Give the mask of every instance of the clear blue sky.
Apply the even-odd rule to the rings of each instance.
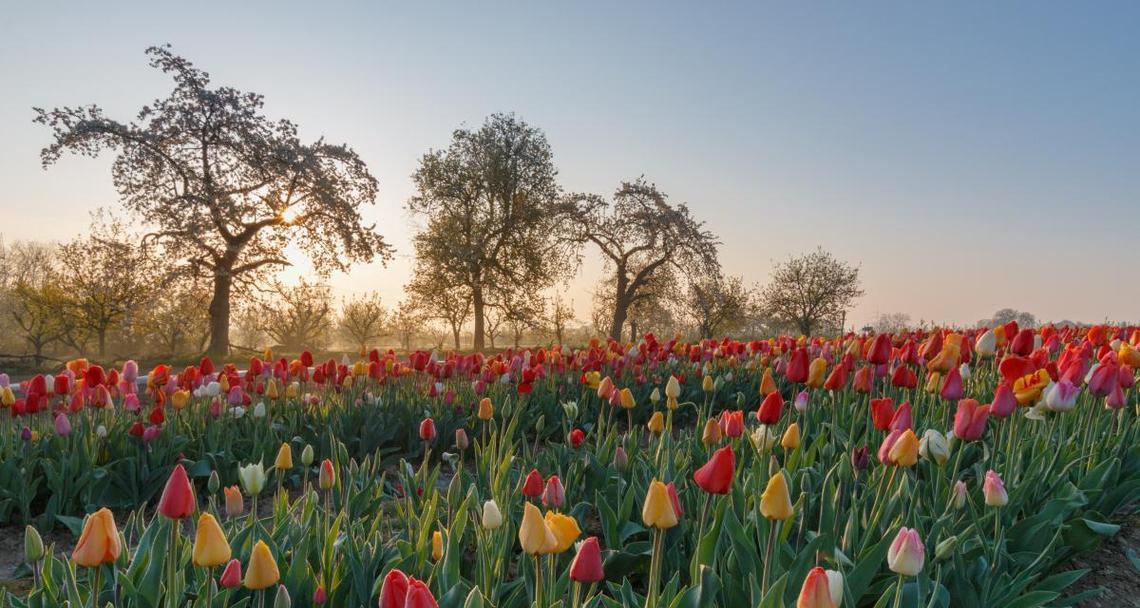
[[[336,4],[330,3],[25,3],[8,7],[0,21],[0,230],[5,238],[64,239],[83,231],[89,209],[116,204],[106,159],[67,158],[45,173],[36,156],[50,134],[32,123],[31,106],[101,103],[112,117],[130,118],[141,105],[168,92],[171,83],[146,65],[145,46],[168,42],[220,82],[265,94],[268,114],[294,119],[307,137],[323,136],[355,146],[382,184],[378,205],[366,213],[402,253],[387,269],[374,265],[332,279],[339,292],[378,288],[394,304],[408,275],[411,220],[403,210],[417,159],[427,148],[446,146],[451,129],[498,111],[514,111],[548,133],[566,190],[610,193],[620,180],[644,174],[678,200],[685,200],[722,238],[724,268],[753,282],[766,280],[771,261],[821,245],[860,265],[867,295],[851,317],[858,324],[880,312],[903,311],[919,319],[969,323],[1005,305],[1028,310],[1045,319],[1137,319],[1140,290],[1135,273],[1140,199],[1140,4],[1052,2],[1000,3],[711,3],[613,2]],[[589,262],[570,290],[584,318],[598,265]]]

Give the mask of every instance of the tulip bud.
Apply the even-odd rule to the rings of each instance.
[[[958,537],[955,535],[943,540],[936,545],[935,552],[935,561],[943,561],[951,557],[955,551],[958,545]]]
[[[572,401],[564,401],[561,405],[567,420],[572,422],[576,419],[579,413],[579,409],[577,403]]]
[[[216,470],[214,470],[209,477],[207,485],[208,490],[210,494],[216,494],[220,487],[220,479]]]
[[[623,447],[619,446],[615,449],[614,460],[614,465],[619,471],[624,472],[628,470],[629,465],[628,456]]]
[[[293,468],[292,451],[291,447],[288,442],[284,442],[280,447],[275,460],[274,468],[280,471],[285,471]]]
[[[664,429],[664,423],[663,414],[659,411],[655,411],[652,415],[647,425],[649,431],[654,434],[661,434]]]
[[[935,462],[938,466],[942,466],[948,461],[950,454],[950,449],[946,437],[939,431],[932,429],[927,429],[920,441],[919,451],[921,456],[925,459]]]
[[[562,483],[557,475],[552,475],[547,480],[544,491],[541,498],[543,506],[555,509],[560,509],[563,505],[565,501],[565,492]]]
[[[681,390],[679,382],[676,377],[671,375],[666,385],[666,391],[665,389],[666,396],[675,399],[680,397]]]
[[[455,443],[457,448],[461,451],[463,451],[467,449],[469,445],[468,437],[464,429],[460,428],[455,430]]]
[[[535,424],[535,428],[538,433],[540,433],[544,430],[545,424],[545,413],[538,418]]]
[[[707,447],[712,447],[720,442],[722,433],[719,425],[715,418],[710,418],[706,423],[702,435],[702,443]]]
[[[478,411],[478,417],[480,420],[487,421],[493,417],[494,408],[490,398],[485,397],[480,400]]]
[[[440,531],[433,531],[432,540],[432,560],[438,562],[443,556],[442,535]]]
[[[660,391],[658,387],[654,387],[654,388],[650,394],[650,402],[656,406],[661,400],[661,395]]]
[[[323,586],[318,586],[314,593],[313,598],[313,604],[320,606],[325,604],[328,600],[327,593]]]
[[[95,432],[97,437],[102,438],[106,438],[108,435],[108,431],[105,425],[100,424],[96,428]]]
[[[289,593],[284,585],[279,585],[274,600],[273,608],[291,608],[291,599]]]
[[[765,490],[762,494],[760,508],[762,514],[769,519],[782,521],[791,518],[794,513],[786,480],[782,472],[776,472],[769,480]]]
[[[238,559],[232,559],[227,565],[222,574],[219,580],[219,586],[228,589],[233,589],[241,586],[242,577],[241,564]]]
[[[801,443],[801,437],[798,423],[793,422],[789,426],[781,439],[781,446],[787,450],[793,450],[799,448]]]
[[[956,510],[960,510],[965,506],[967,497],[967,486],[963,481],[959,480],[954,484],[952,504]]]
[[[983,492],[987,506],[996,507],[1002,507],[1006,505],[1009,499],[1003,482],[999,474],[992,470],[988,470],[985,475],[983,486]]]
[[[482,513],[482,526],[487,529],[492,530],[498,529],[503,524],[502,515],[495,500],[488,500],[483,504]]]
[[[311,466],[314,461],[314,452],[313,448],[310,444],[306,444],[303,449],[301,457],[302,463],[305,467]]]
[[[715,387],[713,379],[710,375],[705,375],[702,381],[702,390],[707,393],[713,392]]]
[[[25,555],[25,561],[30,564],[34,564],[44,557],[44,547],[42,538],[36,529],[28,524],[25,529],[24,545]]]
[[[321,490],[330,490],[334,487],[336,480],[336,475],[331,460],[325,458],[321,463],[318,478],[318,485]]]

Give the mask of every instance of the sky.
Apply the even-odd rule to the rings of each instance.
[[[210,73],[214,82],[264,94],[269,117],[294,119],[305,138],[347,143],[359,153],[381,184],[378,201],[363,214],[398,251],[392,263],[361,266],[330,279],[337,294],[376,290],[393,306],[410,274],[414,221],[405,208],[419,156],[447,145],[454,128],[479,125],[491,112],[511,111],[547,133],[564,189],[610,195],[622,181],[644,176],[691,210],[720,237],[723,270],[758,285],[766,281],[773,263],[821,246],[859,267],[865,294],[847,318],[855,328],[886,312],[905,312],[915,320],[970,324],[1002,307],[1022,308],[1045,320],[1136,320],[1140,291],[1135,271],[1140,202],[1140,6],[1133,2],[915,3],[427,2],[278,2],[267,3],[23,2],[4,8],[0,31],[0,235],[12,239],[64,240],[84,232],[91,210],[118,205],[109,170],[112,157],[66,157],[45,172],[37,153],[51,139],[47,128],[32,123],[32,108],[99,103],[109,116],[128,121],[142,105],[171,91],[171,81],[146,65],[145,47],[166,43]],[[581,275],[565,288],[584,322],[602,265],[589,248]]]

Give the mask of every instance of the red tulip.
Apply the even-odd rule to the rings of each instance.
[[[704,465],[694,472],[693,479],[704,491],[710,494],[727,494],[731,488],[734,476],[735,464],[735,456],[732,448],[727,446],[714,452],[711,459]]]
[[[85,383],[88,388],[93,388],[103,384],[105,377],[103,367],[96,365],[92,365],[85,371]]]
[[[1011,387],[1008,383],[1002,382],[995,391],[994,397],[991,406],[990,413],[996,417],[1000,418],[1004,418],[1012,414],[1018,405],[1015,396]]]
[[[725,436],[732,438],[737,438],[743,435],[744,427],[743,411],[737,410],[735,411],[726,411],[722,412],[719,422],[721,429]]]
[[[379,600],[379,608],[405,608],[409,587],[409,579],[404,573],[397,569],[392,569],[385,577],[383,582]]]
[[[890,338],[886,333],[877,335],[868,352],[867,356],[868,362],[878,365],[888,363],[892,350],[892,346]]]
[[[899,405],[892,418],[889,426],[890,430],[904,431],[913,427],[910,401],[906,401]]]
[[[809,364],[808,351],[801,347],[794,350],[785,370],[785,376],[789,381],[799,383],[806,383],[808,376],[808,370]]]
[[[222,574],[219,580],[219,586],[228,589],[233,589],[241,586],[242,582],[241,562],[237,559],[232,559],[227,565]]]
[[[895,413],[892,399],[888,397],[889,398],[871,399],[870,403],[872,420],[873,424],[877,430],[884,431],[889,429],[891,421]]]
[[[432,418],[426,418],[420,423],[419,432],[420,439],[426,442],[430,442],[433,441],[436,435],[436,430],[434,422]]]
[[[555,509],[561,508],[565,501],[565,492],[562,483],[557,475],[552,475],[547,481],[541,499],[543,506]]]
[[[976,441],[984,434],[986,422],[990,412],[990,406],[980,406],[975,399],[963,399],[958,402],[954,420],[954,435],[964,441]]]
[[[68,394],[70,391],[70,378],[65,374],[62,373],[55,376],[54,381],[54,390],[55,394],[60,396]]]
[[[318,586],[314,593],[313,598],[313,603],[318,606],[323,605],[327,602],[328,597],[326,592],[323,586]]]
[[[831,372],[826,379],[823,386],[824,390],[835,391],[842,390],[846,386],[848,378],[848,370],[847,366],[841,363],[833,368]]]
[[[584,540],[579,546],[570,568],[570,579],[580,583],[595,583],[604,580],[604,573],[599,544],[597,537],[591,536]]]
[[[408,588],[404,608],[438,608],[438,605],[430,590],[425,583],[410,576],[408,582]]]
[[[128,431],[129,435],[136,437],[142,437],[145,431],[145,427],[141,421],[135,421],[132,425]]]
[[[940,396],[944,399],[952,402],[961,398],[963,394],[963,384],[959,368],[953,366],[947,373],[943,380],[940,392]]]
[[[163,515],[172,519],[180,519],[191,515],[195,508],[195,499],[193,490],[183,465],[177,464],[169,477],[159,502],[158,511]]]
[[[571,447],[576,449],[579,448],[585,439],[585,434],[583,430],[579,429],[573,429],[569,435]]]
[[[532,469],[525,479],[522,488],[522,493],[525,497],[534,498],[541,496],[544,487],[542,475],[536,469]]]
[[[853,388],[856,392],[865,393],[870,393],[873,387],[874,380],[875,376],[874,367],[870,366],[864,366],[858,370],[855,374],[853,382]]]
[[[1013,338],[1010,344],[1010,349],[1015,355],[1026,356],[1032,352],[1034,347],[1034,331],[1030,329],[1021,329]]]
[[[784,401],[781,394],[777,391],[771,393],[766,396],[759,407],[756,416],[761,424],[769,425],[773,425],[777,423],[781,417]]]
[[[917,385],[917,374],[906,365],[899,365],[892,374],[891,379],[891,383],[892,387],[905,388],[914,389]]]

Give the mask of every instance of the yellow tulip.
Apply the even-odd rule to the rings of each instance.
[[[898,466],[909,467],[914,466],[917,462],[919,454],[919,440],[912,429],[907,429],[895,442],[891,447],[888,454],[889,461],[894,463]]]
[[[821,388],[824,382],[827,369],[827,361],[821,358],[816,358],[809,364],[808,376],[806,384],[812,388]]]
[[[672,528],[678,524],[678,518],[665,484],[657,480],[653,480],[649,486],[645,500],[642,513],[643,521],[646,526],[662,529]]]
[[[111,564],[120,556],[122,545],[113,515],[109,509],[103,508],[89,516],[85,522],[81,535],[72,553],[72,561],[82,567],[95,567],[105,564]]]
[[[293,463],[291,447],[289,443],[285,442],[280,447],[275,460],[274,466],[277,470],[282,471],[288,470],[293,467]]]
[[[300,386],[299,382],[294,381],[287,387],[286,392],[286,397],[292,399],[299,397],[300,393]]]
[[[557,542],[555,549],[549,553],[560,553],[564,552],[570,548],[581,534],[581,531],[576,521],[573,517],[552,511],[548,511],[545,516],[545,525],[553,534]]]
[[[545,524],[544,520],[538,508],[527,501],[524,505],[524,513],[519,528],[518,537],[522,550],[529,555],[536,555],[542,553],[544,548],[547,544],[547,535],[553,536]]]
[[[181,410],[185,408],[189,402],[191,394],[188,390],[177,390],[171,396],[171,406],[176,410]]]
[[[720,427],[716,419],[710,418],[705,425],[702,436],[702,442],[706,447],[710,447],[719,443],[722,435]]]
[[[192,562],[195,566],[210,568],[227,563],[231,557],[231,548],[221,527],[212,515],[204,512],[199,519],[192,551]]]
[[[489,421],[493,416],[494,408],[490,398],[485,397],[480,400],[478,411],[478,418],[484,421]]]
[[[625,409],[631,409],[635,407],[636,403],[631,390],[628,388],[622,388],[619,395],[621,407]]]
[[[432,539],[432,560],[438,562],[443,556],[442,535],[440,531],[437,530],[433,532]]]
[[[715,385],[712,377],[706,374],[703,378],[702,383],[702,390],[707,393],[709,392],[713,392]]]
[[[681,391],[680,384],[676,377],[671,375],[667,382],[665,392],[667,397],[675,399],[679,398]]]
[[[253,549],[243,583],[246,588],[254,590],[265,589],[277,583],[280,577],[278,566],[269,548],[264,541],[258,541]]]
[[[659,434],[663,432],[664,428],[664,421],[662,413],[659,411],[655,411],[652,415],[647,425],[648,430],[652,433]]]
[[[265,394],[267,398],[273,400],[278,399],[280,395],[277,383],[274,379],[270,379],[267,385]]]
[[[786,449],[793,450],[801,446],[801,437],[798,423],[793,422],[786,430],[781,440],[781,446]]]
[[[791,518],[794,514],[786,480],[782,472],[776,472],[769,480],[766,488],[761,497],[760,509],[762,514],[769,519],[782,521]]]

